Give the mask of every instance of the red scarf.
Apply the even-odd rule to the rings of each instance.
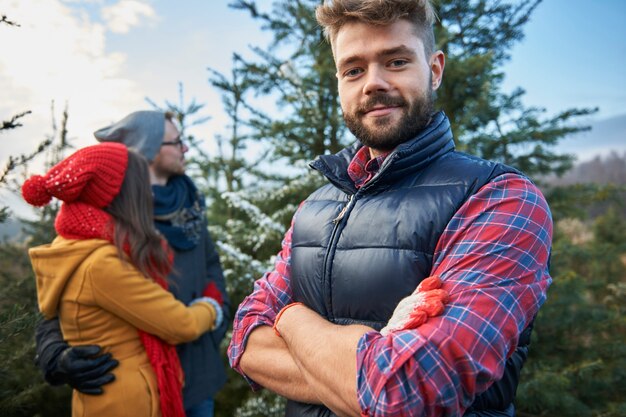
[[[161,412],[163,417],[185,417],[182,398],[182,384],[184,376],[175,347],[165,342],[158,337],[138,329],[140,337],[157,378],[160,400]],[[90,239],[104,239],[113,243],[112,217],[104,211],[88,204],[77,202],[76,203],[63,203],[55,221],[55,228],[58,234],[64,238],[81,240]],[[157,274],[150,277],[167,291],[168,286],[166,281]],[[125,252],[129,255],[129,248],[125,248]]]

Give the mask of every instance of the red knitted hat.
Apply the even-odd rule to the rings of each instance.
[[[118,143],[102,143],[81,149],[54,166],[48,173],[42,176],[36,175],[26,180],[22,187],[22,195],[29,204],[36,206],[43,206],[49,203],[53,196],[67,203],[76,202],[82,202],[100,208],[106,207],[119,192],[125,175],[128,159],[128,151],[125,145]]]

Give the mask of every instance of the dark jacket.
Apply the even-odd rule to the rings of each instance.
[[[326,176],[331,183],[314,192],[304,203],[298,213],[292,234],[291,278],[294,300],[302,302],[333,323],[342,324],[363,324],[379,330],[387,323],[399,301],[414,291],[420,282],[430,274],[435,247],[448,223],[466,200],[494,178],[505,173],[518,173],[514,169],[467,155],[455,152],[449,122],[443,113],[438,113],[420,136],[401,145],[387,157],[378,174],[358,191],[347,174],[347,167],[359,147],[348,149],[336,154],[319,157],[311,166]],[[471,412],[476,416],[509,416],[515,414],[511,404],[518,381],[520,369],[526,357],[526,347],[520,347],[509,364],[502,380],[477,399]],[[289,402],[286,416],[333,416],[331,412],[324,407]]]
[[[224,319],[220,327],[213,331],[206,333],[198,339],[192,342],[177,346],[181,363],[185,376],[185,384],[183,389],[184,403],[186,408],[193,406],[209,398],[213,398],[226,381],[226,376],[222,357],[220,351],[220,344],[231,322],[230,303],[227,294],[223,275],[218,254],[205,224],[203,228],[203,237],[195,248],[188,251],[176,251],[174,261],[174,272],[170,276],[172,284],[170,289],[177,299],[186,304],[201,296],[204,289],[211,280],[215,281],[224,299],[222,309],[224,313]]]

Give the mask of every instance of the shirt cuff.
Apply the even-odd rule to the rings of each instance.
[[[240,361],[246,347],[248,338],[252,331],[261,326],[265,325],[271,327],[273,326],[273,321],[264,316],[257,316],[257,318],[249,324],[233,331],[233,333],[237,332],[241,334],[242,336],[241,342],[235,345],[231,345],[229,350],[231,367],[237,372],[243,376],[246,381],[251,387],[254,392],[264,388],[263,386],[257,383],[246,375],[240,367]]]

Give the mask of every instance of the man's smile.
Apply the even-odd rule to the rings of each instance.
[[[364,112],[364,116],[375,117],[382,117],[390,114],[397,109],[398,109],[402,106],[396,105],[390,105],[392,106],[384,105],[377,105]]]

